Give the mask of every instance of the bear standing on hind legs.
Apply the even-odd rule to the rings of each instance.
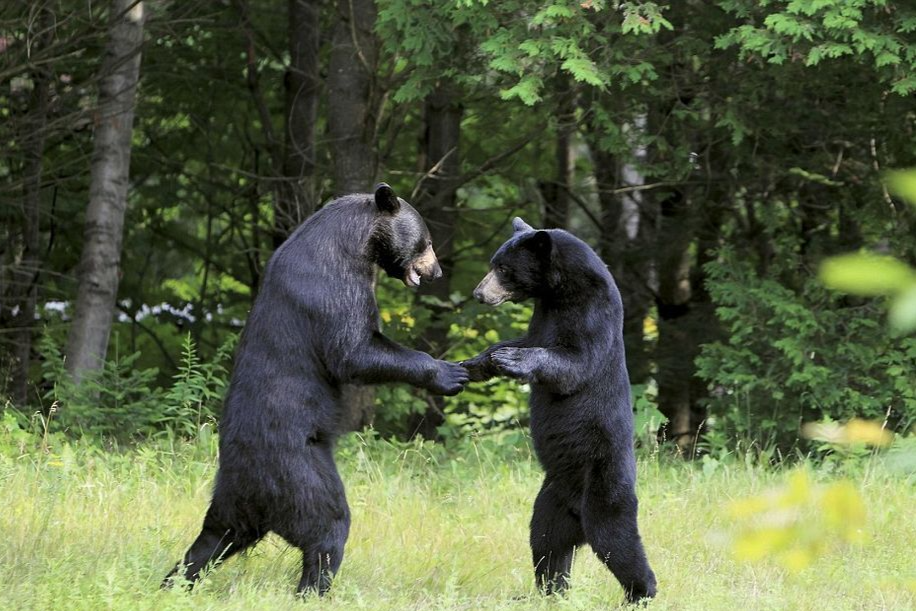
[[[636,466],[633,445],[633,416],[622,334],[623,309],[620,294],[606,266],[588,245],[564,230],[537,231],[518,218],[513,220],[514,235],[493,255],[489,272],[474,291],[475,298],[489,305],[534,298],[535,306],[526,336],[496,344],[464,363],[473,382],[504,374],[531,384],[530,417],[533,446],[546,475],[534,505],[530,537],[537,584],[547,594],[567,588],[574,549],[586,543],[621,583],[630,602],[656,595],[656,578],[648,563],[637,527]]]
[[[457,395],[469,378],[464,368],[403,347],[380,334],[379,314],[373,290],[375,265],[412,287],[441,275],[428,230],[421,216],[385,184],[379,184],[374,195],[349,195],[330,202],[308,219],[277,249],[266,267],[261,289],[250,313],[237,352],[220,424],[220,462],[211,503],[204,519],[202,531],[163,585],[169,585],[173,576],[182,575],[193,584],[207,564],[220,561],[248,548],[272,530],[303,552],[303,570],[297,591],[325,593],[340,565],[350,525],[350,513],[333,454],[342,413],[341,386],[350,383],[406,382],[438,394]]]

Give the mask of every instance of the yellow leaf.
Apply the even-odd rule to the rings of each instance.
[[[657,338],[658,334],[658,329],[656,321],[651,317],[646,317],[643,322],[643,336],[650,338]]]

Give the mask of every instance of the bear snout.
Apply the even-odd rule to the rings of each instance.
[[[424,252],[413,261],[412,266],[426,281],[440,279],[443,273],[435,253],[431,245],[424,250]]]
[[[504,302],[510,297],[510,293],[500,282],[494,271],[490,271],[480,282],[473,292],[474,297],[480,302],[489,305],[498,305]]]
[[[430,273],[432,279],[434,280],[438,279],[442,277],[443,272],[437,260]]]

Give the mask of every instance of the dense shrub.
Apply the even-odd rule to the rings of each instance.
[[[916,420],[916,337],[895,337],[886,325],[883,305],[873,300],[849,299],[823,288],[810,273],[793,287],[777,278],[797,278],[790,274],[771,274],[762,278],[747,260],[737,257],[731,249],[722,249],[717,260],[706,265],[708,287],[718,318],[727,334],[727,340],[704,345],[697,361],[699,375],[710,384],[708,427],[714,434],[754,439],[764,446],[775,444],[785,447],[796,443],[801,422],[824,419],[846,420],[855,416],[882,421],[887,419],[891,429],[907,430]],[[789,254],[782,264],[789,271],[795,263]]]
[[[117,348],[118,342],[101,370],[86,377],[81,384],[75,384],[66,371],[63,354],[50,335],[45,335],[41,342],[44,387],[42,413],[48,430],[78,437],[85,436],[127,441],[166,432],[191,437],[196,435],[202,425],[214,422],[228,379],[227,365],[235,340],[234,335],[217,350],[215,357],[207,363],[200,362],[193,342],[188,335],[184,343],[181,363],[171,385],[165,388],[154,385],[158,370],[136,367],[139,352],[124,356]]]

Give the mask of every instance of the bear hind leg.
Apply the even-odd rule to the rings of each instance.
[[[208,512],[201,532],[186,553],[184,559],[169,572],[161,586],[165,588],[172,586],[174,576],[182,575],[189,583],[190,588],[199,580],[201,572],[209,566],[213,566],[250,547],[256,543],[259,537],[240,533],[236,530],[220,524],[213,516],[212,509]]]
[[[568,587],[572,561],[576,547],[584,543],[585,539],[579,518],[570,511],[569,503],[574,501],[558,490],[555,484],[546,479],[535,501],[531,523],[530,542],[537,586],[545,594],[561,593]]]
[[[583,525],[587,541],[597,556],[617,578],[625,592],[629,603],[656,596],[656,578],[648,563],[637,525],[637,513],[638,503],[635,493],[632,489],[624,491],[617,489],[613,494],[603,477],[591,481],[583,503]]]
[[[349,519],[339,519],[332,522],[328,531],[322,536],[320,541],[310,544],[301,545],[303,556],[303,562],[302,575],[297,590],[298,594],[303,595],[314,592],[323,597],[329,590],[334,576],[340,568],[343,558],[345,544],[349,529]]]

